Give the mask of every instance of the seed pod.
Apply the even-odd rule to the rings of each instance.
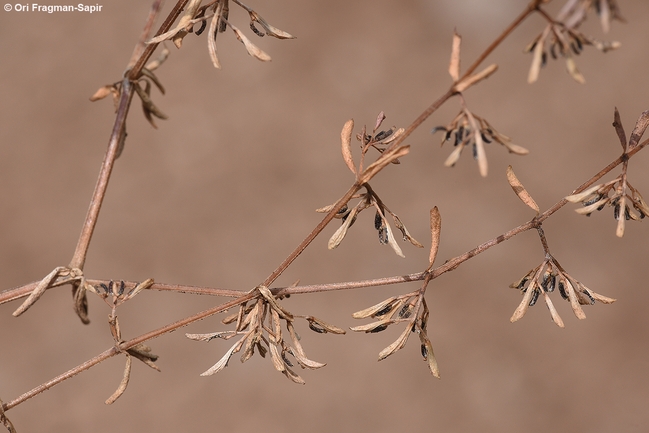
[[[125,288],[125,283],[122,279],[119,284],[118,292],[118,296],[119,296],[123,295]]]
[[[381,213],[377,210],[375,215],[374,224],[376,230],[380,230],[384,225],[383,220]]]
[[[558,288],[561,295],[563,299],[568,300],[569,298],[569,297],[565,290],[565,286],[564,286],[563,282],[559,282]]]
[[[385,227],[381,227],[378,232],[378,235],[380,243],[385,245],[386,244],[387,244],[389,240],[389,236],[387,231]]]
[[[460,144],[462,142],[464,133],[464,127],[462,126],[456,130],[455,139],[454,147]]]

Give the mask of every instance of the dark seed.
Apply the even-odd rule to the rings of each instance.
[[[550,53],[553,59],[556,60],[557,58],[556,49],[556,45],[552,44],[550,48]]]
[[[427,349],[425,344],[421,344],[421,353],[425,361],[427,358]]]
[[[390,312],[392,308],[392,304],[389,304],[382,309],[372,315],[372,317],[378,317],[383,316]]]
[[[205,20],[202,20],[200,28],[194,33],[198,36],[202,34],[206,27],[206,23],[207,24]]]
[[[125,287],[125,282],[122,280],[120,283],[118,291],[118,296],[120,296],[124,293]]]
[[[393,129],[390,129],[386,131],[381,131],[375,135],[374,140],[376,141],[380,141],[386,138],[387,138],[393,134]]]
[[[580,293],[583,293],[589,299],[590,303],[590,305],[594,305],[595,304],[595,300],[591,294],[586,290],[585,290]]]
[[[250,27],[253,32],[258,36],[260,37],[264,37],[265,35],[266,34],[262,32],[257,29],[253,21],[250,22]]]
[[[111,293],[108,286],[103,283],[100,283],[100,288],[101,286],[104,291],[104,292],[108,294],[109,293]]]
[[[378,231],[378,235],[380,243],[385,245],[386,244],[388,243],[388,233],[385,227],[381,227]]]
[[[309,328],[315,332],[320,333],[327,333],[327,330],[316,324],[315,322],[309,321]]]
[[[455,146],[459,145],[462,141],[464,133],[464,127],[460,127],[456,132],[455,137],[455,141],[454,146]]]
[[[535,289],[533,293],[532,297],[529,303],[529,307],[534,306],[537,301],[540,294],[540,290],[539,289]]]
[[[375,217],[374,223],[375,227],[376,230],[380,230],[383,225],[383,219],[381,213],[377,210]]]
[[[382,324],[366,332],[373,333],[377,333],[385,330],[386,328],[387,330],[388,325],[384,324]]]
[[[582,202],[583,206],[589,206],[599,201],[602,197],[602,196],[598,194],[594,197],[586,201]]]
[[[411,316],[412,312],[411,308],[411,304],[405,304],[401,309],[398,314],[399,318],[408,318]]]
[[[493,141],[484,133],[486,132],[481,132],[481,134],[482,138],[485,143],[490,143]]]
[[[525,277],[519,284],[517,287],[518,289],[523,290],[523,289],[525,285],[528,281],[527,277],[526,279]]]
[[[568,300],[569,298],[569,297],[565,289],[565,287],[563,283],[561,281],[558,286],[559,291],[564,300]]]
[[[621,205],[617,204],[614,209],[614,218],[615,220],[619,220],[620,216],[620,206]]]
[[[556,280],[556,276],[555,275],[551,275],[549,279],[549,281],[547,285],[547,289],[545,289],[549,292],[553,292],[555,287]]]
[[[543,50],[542,56],[541,67],[545,67],[547,63],[547,53],[544,51]]]
[[[293,365],[286,356],[285,352],[282,352],[281,355],[282,358],[285,363],[286,364],[290,367],[293,367]]]

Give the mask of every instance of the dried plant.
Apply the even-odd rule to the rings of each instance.
[[[567,273],[550,251],[543,227],[544,221],[568,203],[582,203],[578,213],[588,215],[607,206],[612,207],[618,237],[624,234],[626,220],[640,220],[649,214],[649,206],[627,179],[627,168],[632,157],[649,143],[641,140],[649,124],[649,110],[641,114],[628,141],[616,108],[613,125],[622,145],[622,155],[543,212],[510,166],[505,175],[516,196],[536,213],[530,220],[435,267],[434,263],[441,240],[441,213],[431,196],[429,266],[407,275],[307,286],[276,287],[274,282],[334,219],[342,221],[328,241],[329,250],[339,247],[364,210],[373,209],[373,221],[380,245],[389,245],[398,256],[405,257],[397,237],[419,248],[424,248],[369,183],[385,170],[401,170],[412,148],[404,143],[421,124],[453,96],[461,103],[460,113],[445,126],[436,127],[433,132],[443,131],[442,144],[452,141],[454,148],[443,165],[454,166],[465,148],[470,147],[482,177],[488,174],[486,146],[495,141],[515,155],[527,155],[529,151],[495,129],[491,123],[468,108],[466,92],[499,70],[495,63],[475,72],[489,55],[529,16],[540,15],[549,23],[525,50],[534,55],[528,81],[535,82],[548,58],[564,57],[570,75],[581,84],[584,80],[573,59],[589,44],[604,52],[620,46],[617,42],[600,42],[583,34],[577,27],[593,12],[599,16],[605,33],[613,20],[623,20],[614,0],[568,0],[556,19],[549,18],[544,0],[533,0],[462,75],[460,65],[461,36],[453,34],[449,70],[452,81],[447,91],[407,127],[382,127],[387,116],[381,111],[370,131],[365,125],[357,132],[353,119],[344,123],[341,134],[341,151],[344,163],[354,175],[352,186],[334,203],[316,210],[326,216],[269,276],[249,291],[156,283],[152,278],[140,283],[89,278],[84,271],[86,256],[115,161],[122,153],[126,140],[126,120],[135,94],[139,97],[146,120],[157,129],[154,119],[168,119],[151,98],[153,86],[163,95],[166,91],[155,72],[171,55],[163,45],[157,60],[150,60],[157,47],[167,41],[182,49],[184,39],[191,33],[200,36],[206,31],[208,53],[215,68],[221,68],[216,43],[217,34],[232,31],[250,56],[266,62],[271,57],[254,44],[246,34],[230,22],[231,5],[249,15],[251,32],[258,37],[268,36],[291,40],[294,36],[269,24],[256,10],[236,0],[213,0],[178,0],[154,36],[150,33],[161,6],[156,0],[123,79],[99,88],[90,101],[112,97],[116,114],[108,148],[73,257],[68,266],[58,266],[39,281],[0,293],[0,304],[26,298],[12,315],[21,317],[49,289],[71,285],[74,310],[83,323],[89,323],[87,296],[98,296],[109,307],[108,326],[115,346],[9,402],[0,402],[0,419],[9,431],[15,431],[5,412],[59,383],[114,356],[125,356],[123,379],[105,403],[112,404],[128,389],[133,357],[158,371],[157,358],[146,342],[210,316],[234,310],[221,321],[232,329],[203,333],[186,333],[188,339],[205,342],[227,340],[235,341],[202,376],[209,376],[222,371],[237,352],[244,363],[256,354],[269,359],[275,369],[295,383],[305,383],[296,369],[318,369],[326,365],[308,358],[295,325],[302,320],[315,334],[346,334],[345,330],[313,316],[292,314],[284,307],[283,300],[292,295],[420,281],[419,289],[402,294],[396,294],[352,314],[352,318],[370,322],[349,328],[354,332],[374,334],[392,327],[400,329],[399,337],[379,352],[378,359],[383,360],[405,347],[411,334],[417,334],[420,352],[433,376],[440,378],[440,370],[427,329],[430,322],[436,323],[426,302],[426,292],[432,281],[486,250],[530,229],[538,232],[545,258],[510,287],[520,290],[523,298],[510,320],[517,322],[542,295],[552,320],[560,327],[565,326],[551,298],[556,291],[569,304],[578,319],[586,318],[582,306],[599,303],[610,304],[616,300],[597,293]],[[143,291],[162,290],[227,297],[231,300],[127,340],[122,338],[117,309]],[[622,172],[615,179],[602,183],[597,182],[620,165]]]

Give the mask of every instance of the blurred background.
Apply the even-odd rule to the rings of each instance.
[[[111,407],[104,404],[121,380],[124,358],[114,358],[7,412],[19,432],[208,431],[339,432],[396,430],[461,432],[646,431],[649,400],[648,224],[629,222],[625,237],[618,240],[610,207],[588,219],[575,213],[575,205],[565,207],[543,225],[552,252],[570,274],[596,292],[619,299],[612,305],[586,306],[587,319],[579,322],[557,294],[552,297],[567,327],[555,327],[541,301],[514,325],[508,321],[522,296],[508,286],[544,260],[537,234],[525,232],[433,281],[426,296],[431,312],[429,331],[443,379],[433,379],[422,360],[417,338],[386,361],[376,362],[378,353],[402,332],[396,327],[379,334],[319,335],[298,324],[307,355],[328,365],[319,371],[298,371],[308,384],[297,386],[275,371],[270,360],[256,356],[242,366],[236,354],[225,371],[208,378],[198,377],[230,348],[227,342],[194,343],[183,335],[228,329],[218,315],[151,342],[161,374],[135,362],[128,391]],[[313,210],[336,201],[354,180],[340,156],[339,131],[349,117],[371,129],[380,110],[387,114],[386,126],[406,126],[449,87],[448,65],[453,29],[463,36],[462,63],[464,69],[524,8],[527,2],[510,0],[308,2],[271,0],[248,4],[272,24],[298,37],[294,40],[258,39],[248,28],[248,14],[232,4],[230,19],[273,58],[268,64],[252,59],[230,31],[217,37],[222,70],[212,68],[205,36],[188,35],[157,73],[167,91],[164,96],[153,90],[153,100],[170,118],[151,128],[134,99],[125,150],[116,165],[84,269],[89,278],[140,281],[151,277],[160,282],[247,290],[262,282],[322,218]],[[580,86],[567,74],[564,60],[551,61],[533,86],[526,83],[531,56],[522,51],[546,24],[538,15],[527,20],[484,64],[498,63],[499,72],[464,95],[470,108],[531,153],[521,158],[494,143],[488,146],[489,176],[483,179],[468,151],[452,170],[442,165],[451,149],[429,133],[433,127],[448,124],[461,108],[454,98],[407,140],[412,153],[372,181],[373,188],[426,248],[422,250],[402,243],[405,260],[378,242],[371,212],[363,213],[338,250],[328,251],[327,240],[339,223],[335,221],[278,281],[276,285],[340,282],[418,272],[427,267],[430,207],[439,206],[443,222],[438,264],[531,219],[534,213],[514,196],[504,174],[509,163],[542,209],[547,209],[618,156],[621,148],[611,123],[617,106],[628,136],[641,112],[648,109],[649,2],[619,1],[626,24],[616,22],[605,36],[595,15],[590,16],[582,31],[598,39],[621,41],[621,49],[604,54],[589,46],[576,60],[587,82]],[[149,1],[110,0],[97,13],[0,12],[0,290],[41,279],[55,267],[70,263],[114,120],[112,101],[88,102],[97,88],[120,79],[149,12]],[[0,397],[6,402],[112,346],[105,303],[90,297],[90,325],[84,327],[72,311],[69,287],[50,291],[20,319],[10,316],[19,303],[0,305]],[[221,303],[222,299],[147,291],[117,310],[125,339]],[[415,284],[292,297],[282,303],[295,314],[311,314],[344,328],[365,323],[351,318],[351,313],[419,286]],[[642,152],[630,162],[629,181],[649,198],[648,153]],[[554,15],[563,3],[557,0],[547,7]]]

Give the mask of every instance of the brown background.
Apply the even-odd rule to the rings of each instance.
[[[544,259],[535,233],[524,233],[434,281],[426,297],[431,308],[430,331],[443,379],[433,380],[422,361],[416,340],[388,360],[376,363],[377,353],[401,333],[397,328],[380,334],[318,335],[301,326],[304,347],[312,358],[329,364],[323,370],[302,372],[308,384],[297,386],[275,372],[270,361],[256,357],[242,366],[236,357],[225,371],[209,378],[198,377],[230,347],[224,342],[199,343],[186,340],[184,333],[226,329],[217,316],[152,342],[162,374],[136,364],[127,393],[111,407],[103,404],[122,378],[123,359],[114,358],[8,412],[20,432],[207,431],[253,432],[444,431],[450,432],[647,431],[649,377],[647,290],[648,223],[629,223],[625,238],[617,240],[610,208],[586,220],[568,206],[544,224],[553,254],[572,275],[597,292],[620,299],[614,305],[586,307],[587,320],[579,322],[555,293],[565,330],[553,325],[544,306],[533,307],[520,323],[508,322],[521,297],[507,286]],[[165,97],[154,91],[154,100],[170,118],[151,129],[134,102],[126,148],[115,169],[86,264],[87,277],[140,281],[151,276],[160,282],[248,289],[261,282],[321,218],[312,210],[335,201],[353,181],[339,154],[339,130],[348,118],[371,125],[380,110],[386,111],[388,125],[405,126],[449,86],[447,67],[453,28],[463,35],[464,67],[524,8],[525,1],[340,1],[312,2],[272,0],[250,4],[273,24],[298,36],[298,40],[252,39],[274,58],[267,65],[250,58],[231,33],[218,37],[222,71],[211,68],[204,36],[189,35],[157,74],[168,89]],[[453,99],[406,142],[413,146],[411,155],[373,181],[373,187],[423,244],[429,245],[428,210],[437,204],[444,218],[439,264],[533,217],[512,193],[503,173],[510,163],[541,207],[546,209],[620,154],[611,121],[617,105],[628,134],[640,113],[649,108],[647,1],[620,1],[629,24],[614,23],[612,34],[604,36],[594,16],[583,27],[588,35],[622,41],[622,49],[603,55],[590,47],[576,60],[588,83],[579,86],[567,74],[562,60],[550,63],[534,86],[525,82],[531,57],[521,51],[545,23],[533,16],[488,60],[500,64],[498,73],[466,95],[470,107],[531,152],[526,158],[510,155],[493,143],[488,150],[490,177],[482,179],[468,154],[451,170],[442,165],[450,150],[429,134],[431,127],[448,123],[460,108]],[[71,258],[113,122],[112,102],[87,102],[98,86],[119,80],[148,12],[149,2],[106,1],[100,14],[0,12],[0,219],[0,289],[35,281]],[[17,303],[0,306],[0,397],[7,401],[112,346],[104,303],[90,300],[91,325],[84,327],[72,313],[68,288],[48,292],[24,317],[12,318]],[[328,228],[277,284],[347,281],[417,272],[426,266],[427,252],[404,244],[405,261],[377,242],[371,213],[363,214],[340,248],[328,252],[325,244],[335,227]],[[217,304],[219,299],[153,292],[143,294],[117,311],[127,338]],[[296,314],[312,314],[343,327],[358,325],[350,314],[416,285],[292,297],[283,304]],[[648,155],[641,154],[630,164],[630,182],[649,196]],[[245,13],[232,5],[231,19],[249,34]]]

